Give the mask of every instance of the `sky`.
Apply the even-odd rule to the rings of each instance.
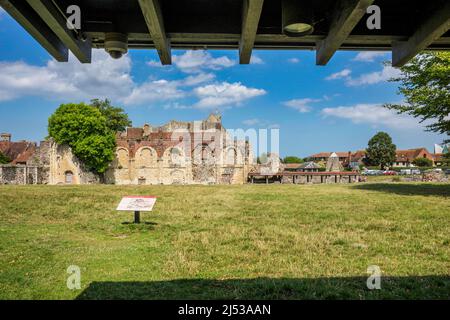
[[[113,105],[123,107],[136,127],[146,124],[161,125],[171,120],[190,121],[206,119],[211,112],[220,112],[225,127],[231,129],[279,129],[280,143],[280,155],[305,157],[315,153],[364,149],[369,139],[379,131],[389,132],[398,149],[425,147],[432,152],[434,144],[443,142],[443,136],[425,131],[417,119],[397,114],[381,106],[386,103],[400,103],[404,98],[398,94],[398,84],[386,81],[400,74],[398,70],[382,63],[391,59],[388,52],[338,51],[327,66],[315,66],[315,51],[266,51],[254,50],[251,65],[238,65],[238,50],[210,51],[199,50],[193,51],[173,50],[173,65],[161,66],[155,50],[132,50],[120,60],[113,60],[102,50],[93,50],[93,64],[80,64],[72,55],[68,63],[58,63],[19,25],[0,8],[0,131],[12,133],[14,140],[41,141],[47,136],[47,119],[61,103],[89,102],[93,98],[109,98]]]

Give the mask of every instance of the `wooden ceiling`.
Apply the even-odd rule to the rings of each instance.
[[[171,49],[238,49],[240,63],[249,63],[253,49],[281,49],[316,50],[317,65],[325,65],[337,50],[392,50],[393,66],[401,66],[423,49],[450,50],[450,0],[409,1],[411,0],[297,0],[301,5],[311,7],[313,13],[314,33],[303,37],[290,37],[284,34],[282,28],[282,0],[78,0],[0,0],[0,5],[18,22],[58,61],[67,61],[69,49],[83,63],[91,62],[91,48],[104,48],[105,33],[116,32],[128,35],[128,47],[132,49],[156,49],[163,64],[171,64]],[[65,8],[76,3],[81,9],[82,28],[79,33],[66,29]],[[366,10],[372,4],[381,8],[381,29],[369,30],[365,24],[369,15]]]

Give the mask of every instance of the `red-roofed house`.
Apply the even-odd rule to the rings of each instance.
[[[396,150],[396,159],[394,163],[393,162],[393,167],[413,167],[413,161],[418,158],[426,158],[432,161],[433,165],[435,159],[433,154],[430,153],[426,148],[422,147],[422,148],[409,149],[405,150]]]
[[[36,143],[32,142],[25,141],[13,142],[11,140],[11,134],[3,133],[0,136],[0,152],[4,155],[10,160],[11,160],[11,164],[26,164],[27,162],[32,156],[35,152],[36,148]]]

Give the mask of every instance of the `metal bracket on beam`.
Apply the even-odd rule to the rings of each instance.
[[[0,0],[0,6],[7,12],[53,57],[60,62],[68,62],[68,49],[56,35],[28,4],[26,1],[20,0]]]
[[[46,23],[50,28],[58,37],[72,52],[78,59],[81,63],[90,63],[91,59],[92,47],[90,39],[83,40],[77,38],[73,30],[69,30],[67,27],[67,21],[66,19],[51,0],[26,0],[29,4]]]

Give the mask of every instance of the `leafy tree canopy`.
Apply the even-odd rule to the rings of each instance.
[[[450,165],[450,152],[448,152],[443,155],[443,160],[444,164],[449,165]]]
[[[294,156],[287,156],[283,159],[283,163],[287,164],[290,163],[303,163],[304,161],[304,160],[298,157]]]
[[[426,52],[410,60],[412,61],[401,68],[402,74],[400,77],[392,79],[389,81],[400,82],[399,93],[405,97],[405,104],[386,104],[385,107],[404,113],[411,115],[423,121],[432,122],[427,125],[427,130],[443,134],[450,135],[450,52]]]
[[[49,119],[48,126],[49,136],[53,138],[58,144],[66,144],[70,146],[74,154],[90,169],[99,173],[104,173],[114,157],[115,141],[115,133],[108,124],[108,120],[101,112],[98,107],[81,103],[79,104],[62,104]]]
[[[420,167],[428,167],[432,166],[432,161],[430,159],[426,158],[417,158],[413,160],[413,164]]]
[[[5,155],[0,151],[0,164],[6,164],[12,161]]]
[[[372,165],[379,166],[383,168],[389,165],[395,161],[396,155],[396,146],[392,142],[392,140],[388,133],[383,132],[379,132],[368,141],[367,155],[367,161]]]
[[[122,108],[118,107],[112,106],[108,99],[102,100],[96,99],[91,100],[91,105],[97,108],[101,113],[107,120],[107,124],[110,129],[115,132],[121,131],[125,131],[126,128],[131,126],[132,122]]]

